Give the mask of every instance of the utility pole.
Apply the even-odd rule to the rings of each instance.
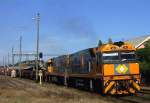
[[[8,68],[9,66],[9,52],[8,54]]]
[[[3,64],[4,74],[2,75],[5,75],[5,68],[4,59],[4,55],[3,57]]]
[[[6,77],[7,69],[7,65],[6,67],[7,63],[6,62],[7,58],[8,57],[4,56],[4,60],[5,70],[5,75]]]
[[[12,46],[12,63],[14,69],[14,48]]]
[[[6,69],[6,59],[5,61],[6,57],[4,55],[4,65]]]
[[[20,66],[19,72],[21,78],[21,65],[22,53],[22,36],[20,36],[20,47],[19,60],[19,68]]]
[[[64,79],[64,85],[67,86],[68,86],[67,77],[68,79],[68,70],[70,62],[70,55],[67,55],[66,59],[67,61],[66,65],[68,66],[65,68],[65,73],[64,76],[65,74]]]
[[[36,18],[33,18],[36,20],[37,32],[37,36],[36,49],[36,80],[38,80],[38,73],[39,67],[38,69],[39,63],[39,31],[40,17],[40,13],[37,13]]]

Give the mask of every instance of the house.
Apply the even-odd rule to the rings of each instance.
[[[144,46],[146,42],[146,41],[150,40],[150,35],[147,35],[138,37],[125,41],[125,42],[133,44],[135,47],[136,48],[138,49],[146,47]]]

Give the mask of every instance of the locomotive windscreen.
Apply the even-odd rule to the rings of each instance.
[[[130,51],[126,52],[118,52],[104,53],[102,55],[102,59],[103,63],[116,63],[123,62],[121,63],[126,62],[135,62],[136,61],[136,57],[135,52],[130,52],[132,51],[128,52]]]
[[[121,59],[121,61],[135,61],[136,59],[135,52],[122,52],[120,53]]]
[[[102,56],[103,62],[106,62],[104,63],[109,62],[107,63],[111,62],[115,62],[119,61],[119,53],[117,52],[113,52],[115,53],[103,53]]]

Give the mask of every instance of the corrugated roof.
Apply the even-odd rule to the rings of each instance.
[[[130,43],[136,47],[139,47],[137,46],[141,45],[141,43],[143,43],[146,39],[150,39],[150,35],[146,35],[138,37],[125,41],[128,43]]]

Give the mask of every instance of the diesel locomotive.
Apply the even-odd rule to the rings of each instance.
[[[113,95],[118,94],[134,94],[139,91],[140,91],[140,75],[139,64],[137,60],[135,52],[136,50],[133,45],[132,45],[128,43],[124,43],[120,46],[110,43],[106,44],[102,44],[97,47],[86,49],[72,54],[59,56],[59,57],[52,58],[48,60],[48,64],[47,71],[45,74],[44,79],[45,77],[47,81],[54,82],[60,84],[66,85],[70,87],[80,88],[88,90],[91,90],[103,93],[104,94],[109,94]]]

